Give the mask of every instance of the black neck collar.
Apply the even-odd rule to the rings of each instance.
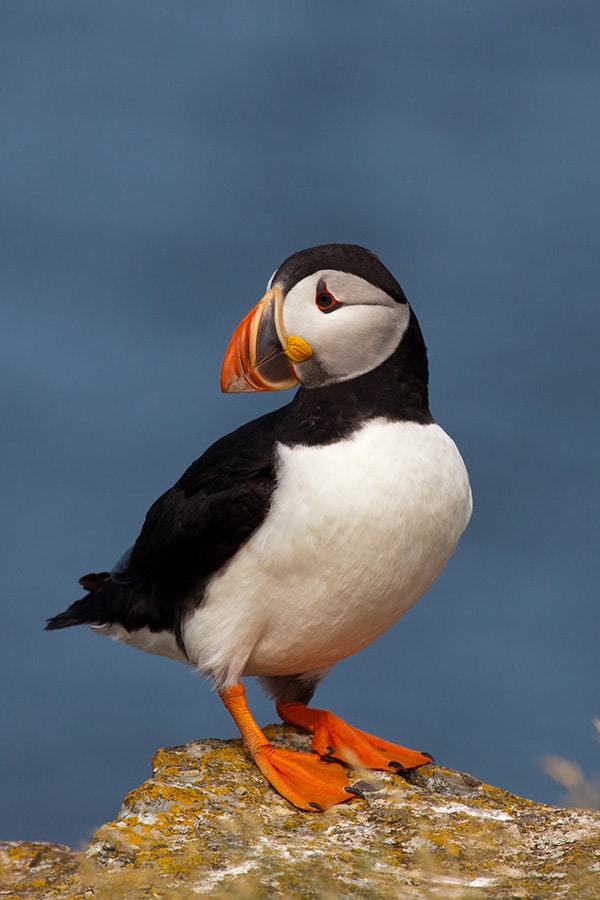
[[[428,369],[426,349],[418,322],[411,309],[409,325],[397,350],[383,363],[374,370],[356,378],[323,387],[309,388],[300,387],[277,428],[276,438],[284,444],[297,444],[314,445],[331,443],[349,436],[357,428],[373,418],[385,418],[391,421],[410,421],[427,425],[433,422],[428,403]]]

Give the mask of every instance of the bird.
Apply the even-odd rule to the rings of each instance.
[[[430,762],[431,756],[368,734],[329,711],[309,706],[316,688],[334,664],[373,643],[419,599],[442,572],[470,519],[473,499],[466,467],[455,444],[430,413],[427,351],[418,321],[397,279],[373,252],[355,244],[325,244],[294,252],[275,270],[262,297],[235,329],[222,359],[221,388],[226,394],[298,388],[289,403],[239,427],[210,446],[149,509],[137,539],[110,570],[81,577],[86,595],[46,622],[48,631],[81,624],[139,649],[186,662],[211,681],[239,729],[245,749],[272,787],[298,809],[317,812],[363,795],[351,782],[352,769],[384,770],[398,774]],[[274,747],[249,711],[243,680],[256,675],[283,721],[312,733],[311,752]]]

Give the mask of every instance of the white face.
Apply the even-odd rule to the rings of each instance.
[[[351,379],[375,369],[396,350],[409,324],[410,309],[407,303],[399,303],[382,290],[358,276],[334,270],[320,270],[303,279],[293,286],[285,297],[282,313],[284,327],[288,336],[299,336],[309,343],[314,355],[302,362],[293,364],[300,382],[309,388]],[[339,303],[327,312],[320,309],[317,300],[324,288]]]

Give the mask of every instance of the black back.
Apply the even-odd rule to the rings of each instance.
[[[253,533],[267,513],[274,484],[274,431],[276,423],[286,414],[284,408],[251,422],[219,440],[191,465],[173,487],[161,496],[150,508],[136,543],[119,561],[112,573],[84,576],[79,583],[92,589],[90,594],[73,604],[64,612],[48,621],[47,628],[52,630],[78,624],[118,623],[131,631],[146,627],[155,632],[169,630],[174,632],[182,649],[180,627],[189,606],[201,602],[203,587],[210,575],[219,569]]]

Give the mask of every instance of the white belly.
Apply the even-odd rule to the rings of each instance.
[[[183,637],[190,659],[202,671],[215,677],[219,686],[231,683],[243,675],[289,675],[321,670],[368,645],[394,623],[423,594],[444,568],[470,518],[472,503],[467,471],[454,443],[439,426],[379,421],[371,422],[351,438],[325,447],[279,447],[278,484],[267,519],[207,588],[204,600],[183,628]]]

